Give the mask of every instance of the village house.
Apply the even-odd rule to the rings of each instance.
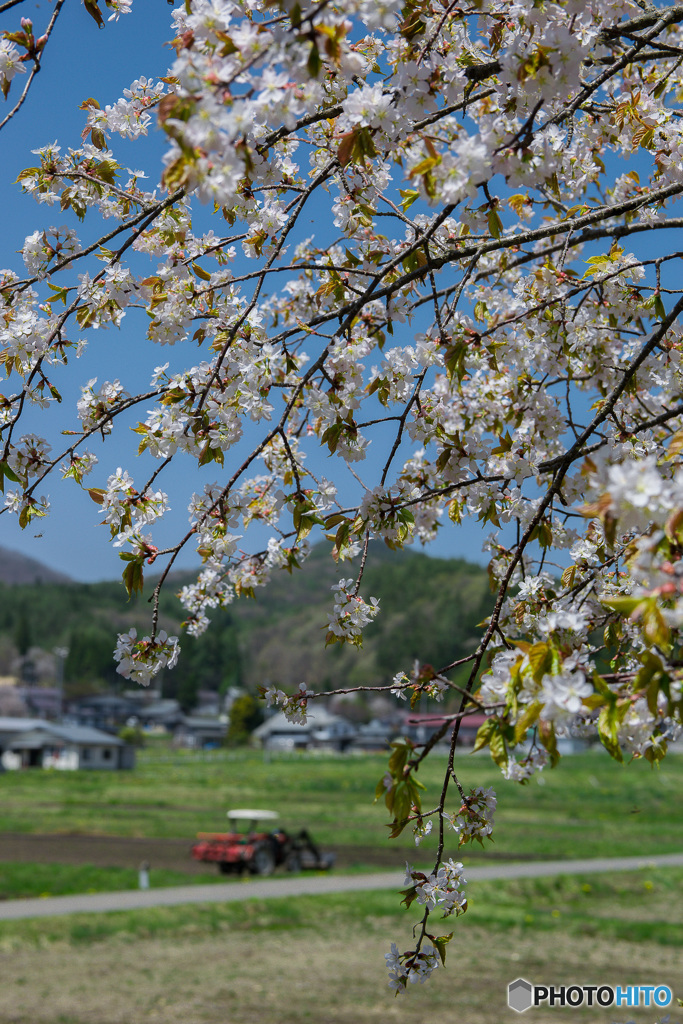
[[[109,770],[128,769],[135,766],[135,750],[117,737],[87,726],[57,724],[40,719],[0,717],[0,764],[4,770],[14,770],[24,768],[53,768],[63,770],[92,769]]]
[[[331,713],[321,706],[316,706],[315,711],[308,713],[306,725],[299,725],[288,721],[284,713],[279,712],[266,719],[252,734],[252,740],[266,750],[325,749],[343,752],[350,748],[356,736],[356,727],[345,718]]]

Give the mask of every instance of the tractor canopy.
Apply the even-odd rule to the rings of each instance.
[[[227,816],[230,822],[235,822],[246,821],[250,822],[250,831],[256,831],[256,826],[259,821],[263,822],[276,821],[279,817],[278,813],[270,810],[248,809],[235,809],[227,812]]]

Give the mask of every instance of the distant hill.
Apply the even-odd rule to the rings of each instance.
[[[315,688],[384,684],[400,669],[409,673],[416,658],[440,667],[476,647],[477,624],[490,612],[492,604],[486,571],[461,559],[436,559],[414,551],[393,552],[380,542],[371,547],[361,587],[361,596],[380,598],[380,615],[365,629],[363,650],[347,645],[324,648],[325,628],[334,603],[331,588],[342,577],[356,577],[358,566],[347,563],[335,564],[324,544],[316,547],[301,573],[278,574],[257,601],[242,602],[233,609],[241,632],[248,637],[249,665],[260,683],[267,680],[295,687],[303,680]]]
[[[391,552],[382,544],[371,545],[361,590],[363,597],[379,597],[381,613],[366,629],[363,649],[336,645],[325,649],[325,627],[334,602],[330,587],[342,577],[354,577],[359,569],[354,563],[335,564],[324,544],[316,547],[300,572],[278,572],[255,600],[242,599],[227,608],[208,611],[212,624],[202,638],[181,637],[182,654],[177,667],[163,678],[164,695],[177,697],[189,708],[198,689],[218,690],[232,685],[255,686],[269,681],[291,689],[303,681],[315,689],[386,684],[398,670],[409,672],[416,658],[440,667],[475,649],[478,635],[477,624],[490,613],[492,603],[486,571],[461,559],[438,559],[410,551]],[[30,629],[31,644],[49,650],[56,645],[69,647],[64,679],[72,692],[122,684],[111,658],[117,632],[135,626],[141,635],[149,631],[151,608],[147,600],[155,581],[148,578],[143,596],[128,600],[120,582],[84,583],[56,581],[44,575],[40,584],[0,584],[0,652],[12,646],[20,622]],[[179,574],[162,594],[159,625],[170,633],[179,633],[184,613],[175,593],[192,576]]]
[[[0,546],[0,582],[7,584],[58,583],[72,582],[68,576],[50,569],[35,559],[23,555],[15,551]]]

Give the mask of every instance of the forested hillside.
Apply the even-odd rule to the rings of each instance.
[[[198,689],[222,690],[237,683],[251,688],[268,680],[289,688],[303,681],[314,688],[386,683],[398,669],[408,670],[417,655],[439,666],[472,649],[476,639],[475,625],[489,613],[491,603],[485,571],[462,560],[435,559],[413,552],[395,553],[381,545],[371,548],[362,591],[380,599],[381,615],[367,630],[363,651],[348,646],[324,649],[324,629],[333,603],[330,588],[343,575],[353,575],[354,568],[337,566],[322,548],[315,549],[302,571],[277,576],[257,600],[241,599],[226,610],[213,612],[211,629],[199,640],[183,637],[181,662],[162,681],[164,695],[177,697],[189,708]],[[123,685],[111,659],[116,632],[133,624],[143,631],[148,630],[150,609],[145,597],[128,600],[119,582],[93,584],[44,582],[35,584],[0,584],[0,673],[7,670],[12,658],[33,646],[50,652],[56,644],[70,648],[65,667],[66,692],[77,693]],[[179,577],[163,599],[161,625],[169,632],[178,632],[183,610],[174,595],[184,580]]]

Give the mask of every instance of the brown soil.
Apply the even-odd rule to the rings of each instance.
[[[36,864],[93,864],[99,867],[136,867],[145,859],[153,866],[194,874],[216,873],[213,864],[203,864],[191,858],[190,851],[194,839],[143,839],[120,836],[85,836],[65,834],[52,834],[0,833],[0,861],[23,861]],[[356,846],[337,843],[333,847],[323,846],[323,853],[333,848],[336,855],[335,866],[344,870],[360,868],[389,870],[401,866],[407,851],[390,846]],[[526,855],[485,850],[487,860],[524,860],[539,859]],[[478,860],[484,852],[475,849],[468,851],[467,861]]]
[[[36,834],[0,833],[0,861],[21,861],[39,863],[91,864],[102,867],[136,867],[145,859],[154,867],[185,872],[189,874],[215,873],[214,866],[193,861],[190,854],[192,840],[58,834]],[[337,856],[336,866],[345,869],[362,866],[391,869],[397,865],[396,850],[367,846],[348,846],[336,845],[335,850]]]
[[[196,862],[190,856],[193,839],[121,837],[97,835],[0,833],[0,862],[21,861],[34,863],[90,864],[101,867],[114,867],[137,868],[142,861],[147,861],[154,867],[195,874],[215,874],[215,866]],[[390,869],[402,866],[407,851],[393,846],[353,845],[335,844],[336,867],[345,870],[356,868],[377,869]],[[518,854],[504,854],[486,850],[487,860],[526,860],[535,858]],[[468,852],[467,861],[479,859],[480,853],[476,848]],[[323,853],[329,849],[323,846]]]

